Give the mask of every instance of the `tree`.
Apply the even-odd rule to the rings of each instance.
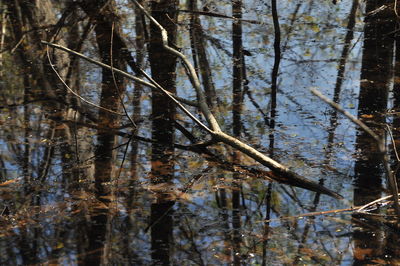
[[[2,77],[1,110],[13,119],[13,127],[6,122],[3,127],[8,137],[0,138],[0,142],[6,140],[11,159],[0,154],[0,179],[14,181],[22,173],[26,187],[25,192],[32,200],[28,203],[18,195],[6,200],[0,199],[4,212],[18,213],[22,221],[37,221],[46,216],[39,211],[48,209],[50,204],[59,203],[59,218],[45,224],[52,237],[40,238],[44,231],[29,224],[21,239],[37,239],[31,243],[18,243],[17,249],[10,246],[4,258],[14,253],[25,253],[24,263],[43,263],[41,259],[70,258],[73,252],[72,263],[103,264],[133,263],[176,263],[178,253],[198,264],[217,261],[216,252],[207,249],[208,239],[202,243],[204,223],[210,217],[222,219],[213,232],[216,243],[224,241],[222,253],[236,264],[250,263],[249,249],[259,250],[258,243],[263,243],[264,258],[268,258],[268,248],[274,237],[265,228],[253,235],[241,234],[273,217],[285,215],[273,194],[282,190],[302,207],[308,205],[295,198],[296,191],[284,190],[285,186],[267,187],[265,181],[275,181],[340,198],[338,194],[317,183],[297,174],[304,171],[299,167],[289,168],[277,160],[292,161],[292,154],[285,159],[286,151],[279,135],[285,130],[277,111],[286,109],[278,100],[285,99],[282,74],[287,65],[279,65],[281,46],[289,51],[291,42],[280,45],[292,34],[302,34],[303,28],[292,31],[290,27],[309,27],[297,23],[296,15],[314,6],[311,2],[299,4],[268,2],[266,10],[274,12],[275,48],[263,53],[276,63],[259,67],[259,54],[264,48],[251,47],[248,35],[272,37],[272,26],[261,25],[259,21],[245,19],[257,13],[247,13],[252,1],[220,1],[221,6],[215,9],[209,1],[187,1],[187,9],[178,1],[43,1],[4,1],[0,4],[7,6],[5,30],[1,32]],[[219,210],[213,209],[213,199],[190,202],[192,184],[203,183],[214,191]],[[256,115],[249,111],[250,100],[265,119],[260,124]],[[295,7],[291,25],[286,6]],[[225,69],[221,72],[212,68],[217,60]],[[260,137],[256,131],[267,126],[269,131]],[[41,246],[48,246],[49,254],[41,255]],[[306,243],[308,229],[305,229],[301,243]],[[287,204],[291,211],[298,211],[297,205]],[[205,218],[199,215],[202,210],[210,211]],[[141,257],[150,248],[152,257]],[[225,231],[220,235],[216,232],[222,224]],[[128,157],[132,163],[128,172],[126,164]],[[265,75],[261,70],[272,71],[271,75]],[[250,32],[264,27],[262,33]],[[309,24],[317,24],[312,16]],[[264,203],[267,215],[261,210]],[[212,24],[217,19],[224,23]],[[19,69],[14,75],[12,67]],[[11,162],[18,166],[10,168]]]

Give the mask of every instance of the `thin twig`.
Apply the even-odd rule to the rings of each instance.
[[[13,54],[17,48],[18,48],[25,38],[25,35],[23,35],[16,45],[11,49],[10,53]]]
[[[391,139],[393,147],[393,151],[394,150],[397,161],[400,162],[400,160],[397,150],[395,141],[391,130],[389,126],[386,123],[386,127]]]
[[[338,104],[332,101],[317,90],[315,88],[311,88],[310,90],[314,95],[318,97],[325,102],[344,115],[349,119],[355,124],[357,125],[368,134],[377,142],[379,143],[381,142],[381,138],[375,133],[365,124],[361,121],[345,110]]]
[[[52,62],[49,54],[49,50],[48,45],[46,49],[46,50],[49,63],[52,69],[55,73],[56,75],[63,84],[68,90],[70,92],[75,96],[84,102],[90,105],[103,110],[110,113],[118,115],[124,116],[124,114],[117,112],[111,110],[98,105],[91,102],[87,100],[81,96],[69,87],[63,79],[55,68]]]
[[[302,214],[291,216],[286,216],[272,219],[266,220],[263,221],[265,222],[270,222],[286,220],[295,219],[300,219],[306,217],[323,215],[330,214],[345,212],[352,212],[357,210],[361,207],[352,207],[350,208],[338,209],[326,211],[312,212]]]
[[[141,84],[149,87],[158,89],[166,95],[170,99],[185,113],[195,122],[202,128],[208,132],[212,133],[211,129],[210,129],[205,125],[185,108],[175,96],[174,94],[168,91],[163,88],[156,82],[146,73],[142,70],[142,74],[146,76],[152,83],[147,82],[132,75],[124,71],[114,68],[114,72],[120,74],[120,75],[132,80]],[[71,54],[73,54],[81,58],[106,69],[111,70],[111,66],[90,58],[82,54],[72,50],[60,45],[51,43],[45,41],[41,41],[42,43],[54,48],[62,50]],[[123,113],[119,115],[124,115]]]
[[[41,43],[54,48],[59,49],[79,57],[87,61],[106,69],[111,70],[111,66],[108,65],[99,61],[95,60],[80,53],[72,50],[68,48],[61,45],[56,44],[45,41],[42,40]],[[155,88],[155,86],[150,83],[143,80],[127,73],[127,72],[114,68],[114,72],[119,74],[127,78],[146,86],[153,88]]]
[[[389,186],[389,188],[393,196],[394,202],[394,207],[399,219],[400,219],[400,206],[399,201],[397,181],[389,164],[386,147],[384,143],[383,138],[380,137],[375,133],[365,124],[361,121],[345,110],[339,105],[326,97],[316,89],[312,88],[311,92],[315,95],[338,111],[343,114],[354,123],[359,126],[376,141],[386,173],[387,179]]]
[[[114,28],[114,21],[112,24],[111,34],[110,47],[110,63],[112,76],[114,85],[117,91],[118,96],[122,107],[126,116],[135,128],[137,127],[137,126],[127,111],[126,107],[124,103],[123,97],[120,89],[116,81],[113,64],[113,46]]]

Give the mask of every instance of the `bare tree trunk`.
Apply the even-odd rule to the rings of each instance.
[[[232,16],[237,19],[233,21],[232,28],[233,54],[233,96],[232,111],[233,117],[232,126],[233,136],[240,137],[242,130],[242,123],[241,118],[243,106],[243,78],[244,70],[243,72],[244,63],[242,37],[242,25],[241,21],[242,17],[242,0],[232,0]],[[240,175],[234,173],[234,180],[232,184],[232,224],[233,232],[232,236],[233,252],[233,265],[241,265],[241,244],[242,240],[241,233],[241,214],[240,210],[241,206],[240,201],[241,190],[240,179]],[[233,161],[236,163],[240,163],[241,159],[241,153],[236,150],[233,153]]]
[[[394,111],[399,112],[400,110],[400,37],[397,33],[395,36],[395,58],[394,73],[393,96],[394,100],[393,103],[393,107]],[[393,135],[395,140],[398,140],[400,136],[400,116],[396,113],[393,118],[392,127],[393,125]],[[395,148],[399,149],[399,145],[396,142],[393,148]],[[399,30],[400,25],[396,23],[396,29]],[[400,12],[400,7],[398,6],[396,7],[398,8],[397,12]],[[399,173],[397,170],[397,175],[395,176],[399,177]]]
[[[209,62],[206,51],[206,43],[203,30],[200,19],[198,14],[194,13],[191,16],[190,31],[191,35],[192,49],[194,49],[194,58],[195,66],[197,62],[197,67],[198,66],[204,89],[206,95],[207,103],[211,109],[215,108],[218,101],[216,93],[214,84],[212,78],[211,68]],[[190,10],[197,11],[197,0],[190,0],[188,4]]]
[[[242,0],[232,0],[232,11],[233,17],[238,19],[233,21],[232,29],[233,51],[233,101],[232,105],[233,113],[233,134],[235,137],[239,137],[241,133],[241,117],[243,101],[243,65],[242,58],[243,60],[242,33],[242,26],[241,22],[242,14],[241,8],[242,8]]]
[[[346,70],[346,65],[351,46],[351,42],[353,38],[356,18],[356,12],[358,8],[359,4],[359,0],[353,0],[352,6],[348,17],[347,32],[345,37],[343,49],[341,55],[341,57],[339,61],[338,70],[334,91],[334,95],[333,100],[335,103],[339,103],[342,84]],[[330,119],[330,125],[328,131],[328,140],[326,153],[328,157],[330,157],[331,152],[333,145],[335,135],[335,131],[337,126],[338,113],[335,108],[332,112]],[[329,165],[329,158],[326,159]]]
[[[169,176],[173,169],[172,157],[174,152],[172,145],[174,141],[174,132],[173,122],[175,118],[175,105],[161,93],[157,90],[152,90],[152,115],[153,119],[152,128],[152,138],[160,143],[152,145],[152,162],[158,163],[159,161],[165,164],[159,167],[153,166],[153,170],[160,173],[160,178],[158,181],[157,174],[152,182],[164,182],[171,178]],[[175,71],[177,61],[175,56],[168,52],[163,48],[161,36],[159,29],[152,24],[151,25],[149,51],[149,57],[152,75],[153,79],[159,83],[162,87],[171,92],[176,93],[175,82],[176,75]],[[164,1],[152,2],[151,8],[153,17],[168,31],[170,45],[175,46],[177,26],[173,23],[176,19],[176,11],[178,1]],[[165,180],[162,176],[165,171],[167,177]],[[163,10],[171,10],[168,13]]]
[[[232,252],[231,235],[229,234],[230,228],[228,209],[228,207],[227,190],[224,188],[220,188],[215,192],[216,200],[217,204],[219,208],[219,217],[221,225],[221,228],[223,228],[223,237],[225,245],[223,247],[221,253],[227,258],[231,258],[232,256]],[[219,180],[223,180],[225,179],[224,175],[219,175],[218,178],[218,182]],[[219,181],[222,182],[224,181]]]
[[[80,4],[82,8],[96,23],[95,31],[97,44],[102,62],[122,70],[126,70],[126,58],[123,57],[122,45],[119,39],[117,39],[121,32],[117,14],[116,14],[114,1],[98,1],[88,0]],[[113,148],[116,144],[116,136],[107,129],[117,128],[120,123],[120,117],[101,109],[99,111],[98,127],[103,129],[98,130],[96,151],[95,152],[96,157],[95,162],[95,176],[96,188],[100,194],[106,192],[103,184],[109,182],[114,172],[114,161],[116,153]],[[103,68],[102,71],[100,106],[114,111],[118,111],[121,105],[120,98],[125,91],[125,83],[122,77],[115,74],[115,83],[112,71]]]
[[[277,0],[271,0],[272,12],[274,28],[274,63],[271,75],[271,99],[270,120],[270,124],[271,132],[269,136],[270,140],[270,153],[273,152],[274,142],[274,134],[273,132],[275,128],[275,123],[277,112],[277,81],[279,72],[279,68],[281,57],[281,47],[280,49],[281,36],[277,6]]]
[[[114,174],[114,164],[116,152],[113,148],[117,145],[116,136],[107,130],[99,130],[97,140],[98,141],[95,153],[96,157],[95,164],[95,178],[97,189],[101,192],[103,189],[102,183],[109,182]],[[120,51],[121,47],[118,47],[115,43],[112,48],[110,44],[112,30],[107,22],[103,24],[97,24],[95,31],[96,31],[96,38],[100,54],[103,62],[110,63],[110,51],[112,51],[113,61],[113,65],[117,68],[125,69],[126,65]],[[102,77],[102,89],[100,99],[100,106],[117,112],[120,108],[119,91],[124,92],[125,90],[125,84],[123,80],[117,76],[114,84],[114,82],[111,71],[103,70]],[[99,110],[99,126],[102,128],[117,128],[121,121],[115,115],[103,110]],[[116,31],[119,31],[117,23],[116,25]]]
[[[142,67],[144,63],[145,47],[145,36],[144,25],[145,21],[141,18],[143,18],[141,11],[135,8],[135,20],[136,42],[137,49],[136,52],[136,62],[139,67]],[[141,113],[141,98],[143,87],[141,84],[135,83],[133,98],[133,120],[138,121],[140,117]],[[131,156],[131,179],[136,179],[138,174],[137,164],[138,162],[138,141],[134,140],[132,143]],[[136,134],[138,132],[140,124],[138,122],[134,133]],[[140,1],[141,4],[144,1]]]
[[[387,109],[389,89],[393,64],[394,42],[393,37],[389,33],[394,31],[395,27],[395,17],[394,12],[390,11],[390,13],[382,12],[372,16],[367,16],[365,20],[364,41],[358,115],[361,120],[376,132],[377,135],[382,136],[386,133],[381,125],[385,122],[384,113]],[[360,206],[380,197],[382,192],[382,179],[384,171],[381,165],[381,155],[376,144],[366,132],[361,131],[357,133],[356,144],[356,150],[363,151],[359,155],[354,167],[354,206]],[[353,215],[355,230],[353,238],[355,251],[354,258],[354,263],[358,265],[371,263],[377,257],[384,256],[383,243],[383,232],[377,231],[372,234],[370,232],[370,228],[364,228],[358,221],[360,215]],[[371,0],[366,2],[366,14],[384,4]],[[368,256],[359,256],[366,250],[374,251]],[[388,3],[390,1],[382,1]]]
[[[151,182],[155,184],[165,183],[166,184],[170,183],[174,174],[174,136],[175,104],[164,96],[160,91],[152,89],[152,138],[158,142],[152,144],[152,178]],[[156,200],[151,207],[151,221],[152,225],[151,230],[152,255],[153,263],[159,265],[171,265],[171,253],[173,241],[173,224],[171,208],[175,202],[169,199],[168,192],[156,194]],[[160,30],[153,24],[151,24],[150,31],[149,58],[151,69],[153,79],[169,92],[175,93],[177,88],[175,86],[177,57],[164,49]],[[177,35],[177,14],[176,10],[180,1],[174,0],[162,0],[157,2],[151,2],[151,12],[153,17],[165,28],[168,33],[169,39],[169,45],[175,46]]]
[[[80,3],[81,8],[96,22],[95,30],[97,43],[101,61],[116,68],[126,70],[126,59],[123,55],[122,44],[119,38],[121,31],[118,16],[115,9],[115,2],[103,0],[101,1],[88,0]],[[116,151],[113,147],[117,145],[117,139],[115,134],[109,130],[114,129],[120,125],[121,117],[101,109],[99,111],[98,123],[99,129],[97,135],[97,145],[95,151],[95,176],[96,196],[98,200],[109,206],[109,199],[111,192],[109,183],[115,173],[115,166]],[[88,231],[89,245],[88,249],[89,251],[85,259],[85,263],[92,265],[98,265],[104,257],[107,226],[109,218],[109,214],[107,210],[98,210],[90,214],[92,222],[91,226]],[[109,69],[102,68],[102,75],[100,102],[100,106],[116,112],[120,109],[121,105],[120,97],[124,94],[126,83],[121,76],[115,74]]]

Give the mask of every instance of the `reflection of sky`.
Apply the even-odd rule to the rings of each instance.
[[[309,179],[317,180],[322,177],[326,178],[325,185],[349,198],[350,180],[344,177],[352,172],[352,158],[355,127],[340,115],[335,133],[335,148],[330,156],[325,153],[331,109],[308,91],[312,86],[331,98],[335,86],[338,64],[335,60],[339,59],[342,50],[347,17],[352,1],[343,0],[340,5],[333,6],[330,1],[278,1],[279,14],[282,32],[282,44],[288,39],[286,33],[290,25],[291,15],[297,4],[301,3],[297,19],[280,66],[277,127],[275,134],[275,157]],[[249,86],[258,103],[266,112],[269,100],[270,75],[273,62],[273,30],[269,8],[249,0],[244,2],[246,7],[244,18],[263,21],[263,25],[253,25],[243,22],[244,45],[253,55],[246,58]],[[188,216],[196,218],[192,225],[201,236],[201,247],[206,250],[211,242],[224,240],[224,235],[220,233],[223,226],[218,208],[215,207],[215,198],[210,179],[220,176],[211,169],[200,182],[206,182],[205,189],[191,192],[193,197],[188,204],[183,204],[190,212]],[[341,103],[351,114],[356,114],[362,41],[355,43],[346,66],[345,79],[342,86]],[[231,58],[208,43],[210,47],[208,54],[213,70],[214,82],[221,99],[226,99],[228,108],[231,101]],[[261,191],[267,182],[248,180],[244,185],[247,209],[243,211],[243,220],[251,216],[252,222],[242,224],[245,232],[262,232],[263,222],[256,202],[258,195],[253,195],[254,191]],[[260,146],[265,151],[269,150],[268,127],[260,123],[259,114],[245,96],[244,124],[254,138],[255,145]],[[206,33],[218,39],[231,51],[231,21],[217,18],[208,18],[201,16]],[[304,219],[298,222],[299,228],[288,230],[281,226],[281,222],[272,222],[271,225],[275,231],[271,238],[271,245],[281,246],[284,241],[282,235],[287,236],[287,242],[293,241],[293,232],[300,232],[308,221]],[[87,80],[84,89],[84,95],[90,99],[98,99],[100,70],[96,67],[88,67]],[[183,161],[176,166],[176,178],[185,182],[204,168],[206,164],[198,167],[194,171]],[[280,193],[281,214],[305,213],[309,211],[300,208],[283,193]],[[317,221],[311,234],[334,233],[340,224],[328,219]],[[195,94],[183,71],[178,70],[178,95],[193,98]],[[44,204],[63,198],[63,190],[54,187],[42,195]],[[342,204],[322,195],[319,210],[339,208]],[[149,170],[148,156],[149,152],[149,145],[143,144],[139,157],[145,172]],[[59,161],[55,160],[52,175],[47,181],[55,183],[60,182],[61,165]],[[138,238],[145,239],[138,248],[148,253],[149,246],[148,237],[140,231]],[[299,198],[306,201],[313,200],[313,194],[299,188],[298,193]],[[142,112],[146,120],[151,110],[148,97],[144,102]],[[150,137],[149,119],[138,133],[142,136]],[[322,168],[328,155],[331,159],[329,165],[338,170],[339,174]],[[224,125],[229,131],[231,114],[228,112],[219,116],[224,119]],[[221,4],[216,12],[230,14],[230,6]],[[181,46],[189,47],[187,32],[182,31]],[[329,249],[335,249],[331,237],[321,238]],[[143,205],[149,213],[151,197],[140,195],[147,200]],[[183,206],[175,206],[179,215],[183,215]],[[356,29],[353,41],[359,39],[360,33]],[[178,151],[179,156],[193,160],[185,156],[185,152]],[[190,48],[183,48],[185,54],[190,55]],[[278,192],[282,192],[280,185],[273,185]],[[357,23],[356,28],[361,29],[363,24]],[[149,95],[149,89],[145,89],[144,95]],[[13,169],[10,164],[6,163],[6,168]],[[144,174],[141,180],[149,180]],[[133,87],[129,85],[128,92],[132,91]],[[139,217],[140,222],[148,218]],[[347,237],[343,242],[343,246],[347,244]],[[0,142],[1,147],[5,146],[5,142]],[[211,251],[207,255],[214,255]],[[289,247],[293,244],[286,243]]]
[[[326,156],[324,149],[326,147],[330,115],[332,110],[309,92],[310,87],[316,88],[331,98],[332,96],[338,70],[338,60],[341,55],[346,30],[347,18],[352,1],[344,1],[339,5],[334,6],[328,1],[315,3],[311,1],[301,4],[288,42],[288,37],[285,33],[291,28],[290,19],[297,3],[284,1],[278,4],[280,21],[282,33],[282,44],[287,42],[287,49],[281,59],[278,93],[278,112],[275,147],[279,152],[276,156],[285,163],[297,167],[292,158],[298,156],[314,163],[320,164]],[[273,28],[270,15],[265,13],[265,8],[248,8],[243,17],[250,19],[258,19],[266,23],[262,25],[253,25],[243,22],[244,42],[244,47],[252,52],[252,56],[246,58],[249,86],[260,106],[266,111],[269,100],[268,92],[270,85],[270,77],[273,61]],[[362,27],[362,23],[357,23],[353,41],[353,45],[346,69],[340,100],[342,105],[351,113],[356,114],[359,79],[360,60],[362,41],[356,42],[361,35],[356,31]],[[335,132],[335,141],[338,145],[331,155],[331,166],[337,167],[339,171],[346,172],[351,165],[350,159],[354,137],[354,126],[339,115],[338,126]],[[214,81],[221,98],[226,98],[229,104],[231,95],[231,59],[225,54],[219,50],[212,48],[208,50],[210,59],[214,67]],[[230,21],[216,18],[205,19],[203,25],[207,34],[217,38],[224,44],[230,47]],[[258,114],[246,96],[245,126],[249,129],[254,128],[256,121],[254,119]],[[266,125],[263,131],[251,130],[252,134],[259,138],[259,142],[268,147],[268,129]],[[222,13],[230,14],[230,6],[222,6],[217,10]],[[225,125],[229,128],[231,114],[224,115]],[[318,179],[318,171],[304,170],[313,172]],[[190,84],[183,82],[185,88],[190,88]],[[185,90],[180,94],[185,95],[191,90]],[[252,3],[246,3],[245,6],[252,6]]]
[[[307,1],[299,11],[299,18],[288,43],[288,48],[281,61],[278,92],[278,113],[275,144],[277,158],[308,178],[316,180],[322,177],[326,178],[325,185],[345,195],[351,187],[351,182],[342,182],[351,174],[353,165],[352,158],[355,127],[346,119],[339,115],[334,142],[335,146],[331,154],[326,154],[328,131],[331,109],[308,91],[311,87],[316,88],[329,97],[332,97],[338,70],[338,60],[341,56],[346,28],[347,17],[352,1],[342,1],[341,5],[334,6],[328,5],[329,1],[317,2],[310,9]],[[246,57],[249,85],[258,103],[266,111],[270,97],[262,91],[269,91],[273,57],[273,30],[270,16],[260,15],[266,9],[258,9],[252,14],[243,17],[252,19],[256,16],[267,23],[263,25],[251,25],[244,23],[244,47],[252,52],[254,56]],[[357,112],[357,97],[359,88],[360,66],[362,41],[357,41],[361,34],[356,30],[362,28],[362,23],[357,23],[353,41],[353,47],[349,56],[342,88],[339,102],[354,116]],[[220,70],[214,74],[214,81],[221,97],[231,98],[231,59],[222,52],[212,48],[208,51],[212,65],[217,65]],[[213,26],[218,25],[218,36],[215,32],[206,30],[207,34],[220,38],[222,42],[230,46],[229,28],[232,23],[224,21],[209,24]],[[285,5],[289,8],[280,8],[281,29],[287,29],[294,2],[280,1],[279,5]],[[253,129],[257,121],[253,120],[258,114],[246,96],[245,127]],[[258,138],[258,142],[268,149],[268,127],[265,125],[265,131],[251,130],[252,135]],[[338,226],[330,222],[326,224],[318,221],[315,225],[315,232],[335,232]],[[335,203],[330,199],[323,196],[319,208],[331,208],[340,207],[340,203]],[[337,169],[339,173],[324,170],[321,166],[325,162],[330,157],[329,166]],[[309,193],[298,189],[299,197],[306,199],[310,197]],[[325,242],[327,249],[335,249],[328,236]],[[195,199],[196,205],[207,204],[207,199]],[[293,202],[288,201],[287,208],[292,209]],[[283,240],[279,236],[276,243],[281,245]],[[282,43],[286,42],[287,37],[283,32]],[[303,226],[307,220],[303,219],[299,223]],[[249,202],[250,210],[256,207]],[[345,241],[341,244],[345,247],[349,244]],[[269,35],[268,41],[262,35]],[[225,118],[231,119],[229,113]],[[272,223],[273,227],[280,223]],[[207,28],[208,23],[202,24]],[[277,226],[273,230],[280,230]],[[316,30],[315,25],[320,26]],[[287,10],[288,14],[283,13]]]

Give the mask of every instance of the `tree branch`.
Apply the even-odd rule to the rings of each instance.
[[[316,96],[344,115],[355,124],[357,125],[364,131],[374,139],[377,144],[379,151],[381,154],[381,159],[385,169],[388,183],[394,200],[394,206],[397,214],[400,219],[400,209],[398,191],[397,182],[393,172],[390,167],[386,147],[384,141],[384,139],[379,136],[370,128],[360,120],[355,117],[345,110],[339,105],[326,97],[315,89],[311,89],[311,92]]]
[[[198,125],[209,133],[214,139],[237,149],[273,171],[275,173],[271,177],[271,179],[287,184],[292,185],[328,195],[341,200],[342,196],[313,181],[311,181],[291,171],[285,166],[258,151],[240,140],[222,132],[218,123],[208,107],[204,93],[200,87],[200,82],[197,76],[194,68],[184,55],[167,45],[168,41],[167,34],[165,30],[141,6],[138,4],[141,8],[140,9],[146,13],[151,18],[153,23],[157,23],[163,35],[164,46],[167,50],[181,58],[189,71],[190,77],[193,81],[196,92],[198,96],[198,107],[211,127],[211,129],[205,125],[200,121],[177,100],[173,94],[165,90],[143,71],[152,83],[147,82],[116,68],[112,68],[114,72],[119,74],[131,80],[138,82],[143,85],[153,88],[157,88],[167,96],[171,100]],[[111,70],[111,66],[100,62],[85,56],[60,45],[50,43],[42,41],[43,44],[68,52],[99,66]]]

